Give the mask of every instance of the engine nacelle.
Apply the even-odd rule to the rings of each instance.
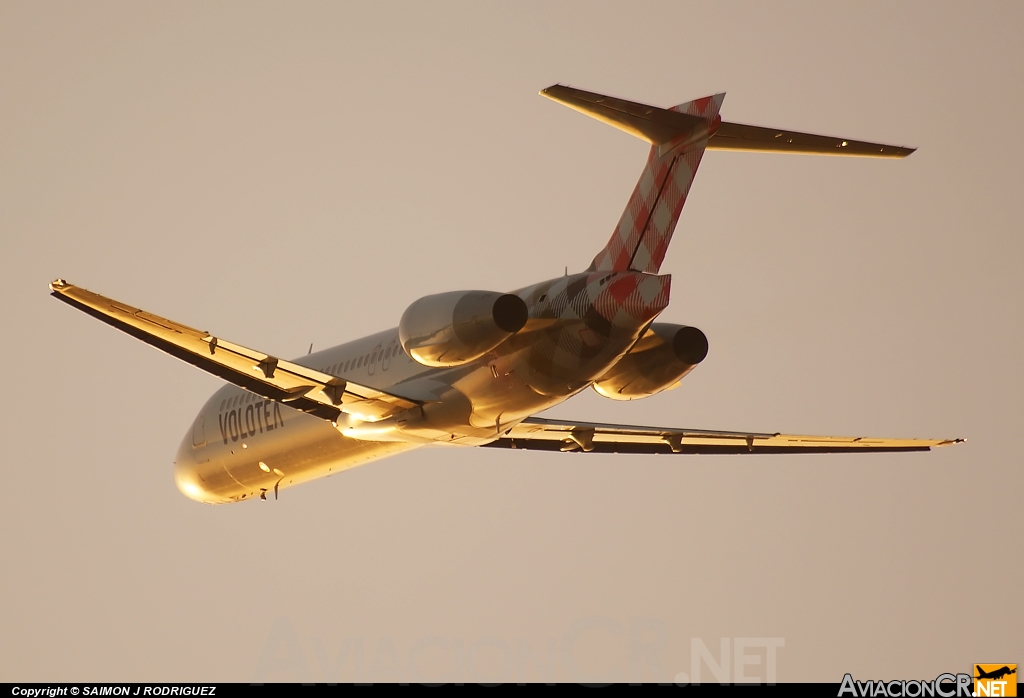
[[[689,372],[706,357],[708,350],[707,337],[698,328],[661,323],[653,323],[636,345],[594,383],[594,389],[602,396],[618,400],[628,400],[651,396],[671,387]]]
[[[496,347],[513,334],[522,329],[528,318],[528,309],[524,301],[516,295],[485,291],[455,291],[423,297],[412,303],[403,314],[399,326],[399,339],[405,352],[419,363],[430,367],[447,367],[461,365],[480,357]]]

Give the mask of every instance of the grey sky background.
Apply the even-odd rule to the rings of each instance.
[[[981,662],[1022,662],[1021,447],[1024,394],[1021,252],[1024,9],[1018,3],[595,3],[341,4],[4,2],[0,7],[0,286],[3,292],[4,547],[0,576],[0,680],[670,680],[690,668],[692,637],[719,656],[720,638],[785,638],[777,663],[779,681],[926,678]],[[909,159],[891,161],[709,152],[699,171],[662,271],[673,274],[673,301],[662,319],[699,326],[710,338],[710,357],[676,390],[635,403],[615,403],[589,392],[550,412],[554,417],[705,428],[907,437],[968,437],[969,443],[927,454],[781,457],[623,457],[426,448],[287,491],[280,502],[208,507],[184,499],[171,480],[171,459],[194,414],[220,382],[47,297],[46,282],[57,277],[252,347],[290,357],[393,326],[408,303],[427,293],[466,288],[505,290],[584,268],[607,239],[643,165],[647,144],[535,95],[554,82],[664,106],[725,90],[724,119],[919,147]]]

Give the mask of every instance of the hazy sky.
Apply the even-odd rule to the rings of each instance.
[[[981,662],[1024,662],[1021,601],[1021,422],[1024,417],[1022,226],[1023,7],[1018,3],[312,3],[44,3],[0,3],[0,288],[3,292],[4,478],[0,680],[663,680],[691,671],[691,647],[737,648],[737,638],[780,638],[778,680],[930,678]],[[408,303],[424,294],[464,288],[511,289],[585,267],[606,241],[643,165],[647,145],[535,94],[554,82],[664,106],[725,90],[724,119],[919,147],[909,159],[892,161],[710,152],[703,159],[662,271],[675,275],[666,321],[697,325],[709,336],[710,357],[675,390],[635,403],[613,403],[589,391],[550,413],[565,418],[705,428],[907,437],[968,437],[969,443],[927,454],[777,457],[642,457],[427,448],[284,492],[280,502],[209,507],[185,499],[172,482],[172,456],[196,412],[220,382],[48,297],[46,283],[55,276],[243,344],[290,357],[393,326]],[[747,674],[764,678],[767,652],[759,649]]]

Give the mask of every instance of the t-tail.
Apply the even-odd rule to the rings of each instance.
[[[590,267],[592,271],[635,271],[658,274],[691,184],[711,135],[720,124],[718,115],[725,93],[696,100],[668,109],[649,106],[557,85],[543,90],[541,94],[643,139],[652,144],[646,165],[608,244],[595,257]]]
[[[906,157],[915,149],[826,136],[724,122],[718,114],[726,94],[722,93],[664,109],[558,85],[543,89],[540,94],[649,142],[652,146],[644,169],[608,244],[596,255],[589,269],[593,271],[635,271],[655,274],[659,272],[692,181],[706,149],[896,158]]]

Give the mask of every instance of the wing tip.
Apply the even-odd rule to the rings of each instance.
[[[53,293],[59,293],[71,286],[65,279],[58,277],[49,283],[48,286],[49,290]]]
[[[538,93],[539,95],[550,99],[557,99],[552,93],[560,88],[564,90],[567,86],[560,83],[556,83],[542,89]]]
[[[879,154],[880,157],[887,157],[897,159],[902,159],[907,157],[914,153],[917,149],[916,147],[902,146],[883,146],[883,148],[887,149],[891,152],[887,152],[883,149]]]

